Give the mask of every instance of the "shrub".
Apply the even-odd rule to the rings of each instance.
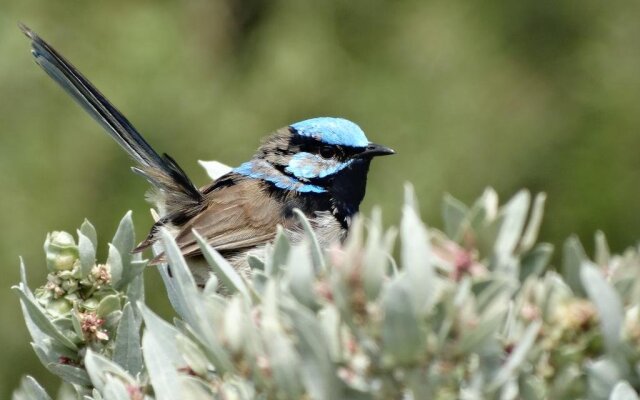
[[[24,278],[16,287],[35,352],[46,367],[73,388],[65,393],[89,399],[437,399],[639,399],[635,392],[640,388],[639,253],[633,248],[618,256],[610,255],[603,234],[596,234],[596,254],[591,261],[575,237],[564,243],[561,273],[549,268],[553,247],[536,241],[546,199],[521,191],[500,208],[496,193],[489,188],[470,208],[449,196],[444,199],[444,232],[425,227],[418,214],[412,192],[408,187],[399,230],[399,263],[392,256],[397,229],[383,229],[379,209],[369,218],[357,219],[344,246],[321,250],[305,217],[299,215],[307,234],[305,243],[292,246],[280,231],[265,260],[250,258],[254,274],[249,282],[239,275],[218,253],[199,238],[201,248],[214,273],[202,290],[198,289],[170,233],[163,231],[161,245],[171,264],[158,267],[177,318],[170,324],[145,307],[141,274],[144,263],[129,253],[134,244],[130,214],[124,217],[110,246],[106,264],[95,263],[96,234],[88,221],[79,229],[77,243],[70,234],[55,232],[48,236],[45,247],[49,272],[47,283],[31,293]],[[36,381],[27,376],[14,394],[14,399],[50,399]]]

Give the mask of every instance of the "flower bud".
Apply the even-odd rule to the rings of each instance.
[[[59,271],[71,270],[78,259],[79,254],[77,246],[72,235],[66,232],[55,231],[47,235],[44,248],[46,254],[47,266],[52,272]]]

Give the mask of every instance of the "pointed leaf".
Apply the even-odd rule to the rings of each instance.
[[[433,265],[433,259],[427,230],[415,210],[411,207],[407,201],[403,209],[403,214],[401,224],[401,250],[402,266],[408,277],[411,287],[411,294],[409,297],[413,303],[415,312],[420,313],[425,312],[428,307],[433,303],[437,289],[438,278],[436,277]]]
[[[175,327],[163,320],[144,305],[139,302],[138,306],[144,319],[146,330],[145,328],[146,334],[154,336],[156,342],[163,343],[163,350],[165,356],[174,367],[178,368],[184,365],[184,361],[176,345],[176,338],[180,333]]]
[[[272,252],[266,264],[266,272],[268,276],[279,276],[283,267],[287,264],[287,259],[290,249],[289,242],[285,235],[283,228],[279,225],[277,229],[276,237],[275,238]]]
[[[44,389],[33,377],[29,376],[24,376],[21,381],[20,387],[13,393],[12,400],[51,400],[51,398]]]
[[[493,390],[497,389],[504,384],[510,379],[515,378],[516,371],[524,362],[533,345],[542,325],[542,321],[533,321],[526,329],[524,333],[504,364],[499,369],[490,385],[488,390]]]
[[[131,397],[126,387],[123,382],[108,375],[106,377],[106,381],[103,392],[105,399],[114,400],[130,400]]]
[[[599,266],[604,267],[608,266],[610,258],[610,252],[608,244],[605,236],[602,231],[597,231],[595,235],[595,258],[594,256],[595,261]]]
[[[200,236],[199,233],[194,230],[193,232],[204,255],[210,265],[220,280],[231,293],[239,292],[244,296],[246,300],[250,301],[250,293],[244,281],[238,272],[212,247],[207,243],[205,239]]]
[[[69,365],[60,364],[56,363],[51,363],[45,366],[47,369],[67,382],[78,385],[85,386],[91,386],[91,381],[87,373],[84,369]]]
[[[82,277],[87,277],[90,273],[92,269],[96,262],[96,251],[91,239],[86,236],[79,230],[77,231],[78,237],[78,242],[79,256],[81,265]]]
[[[71,350],[78,350],[77,346],[62,333],[60,332],[52,322],[44,313],[40,307],[18,286],[14,286],[11,288],[17,291],[21,298],[21,303],[35,326],[44,334],[50,337]]]
[[[500,212],[501,221],[497,237],[494,246],[494,253],[502,263],[510,257],[514,251],[522,235],[530,203],[530,194],[526,191],[520,191],[504,206]]]
[[[101,299],[96,310],[96,314],[101,317],[105,317],[114,311],[120,310],[120,297],[117,293],[112,295],[108,295]]]
[[[540,276],[549,264],[554,250],[552,245],[545,243],[540,243],[522,257],[520,269],[520,281],[523,282],[530,276]]]
[[[306,216],[301,210],[297,208],[293,210],[297,216],[309,241],[311,250],[311,255],[314,267],[317,272],[324,270],[325,266],[325,262],[323,252],[323,250],[320,245],[315,232]]]
[[[122,276],[123,272],[123,259],[117,247],[112,244],[109,244],[109,250],[108,254],[107,263],[110,268],[112,286],[118,286]]]
[[[590,300],[596,305],[600,319],[600,323],[606,346],[609,351],[613,352],[617,349],[621,342],[622,326],[624,318],[624,312],[623,305],[615,289],[609,284],[599,268],[589,261],[582,262],[580,274],[582,284],[586,291]]]
[[[97,233],[95,227],[86,219],[85,219],[82,224],[80,228],[80,232],[91,241],[92,244],[94,249],[97,249],[98,245],[97,237]]]
[[[528,251],[535,245],[543,218],[546,195],[545,193],[538,193],[535,198],[532,208],[530,217],[520,243],[520,251]]]
[[[420,318],[416,316],[412,299],[412,283],[408,275],[404,275],[390,283],[382,295],[382,305],[384,312],[384,319],[382,329],[382,350],[390,363],[395,366],[410,363],[421,356],[424,348],[425,340],[424,327],[420,326]]]
[[[638,395],[628,382],[624,381],[619,381],[615,386],[613,390],[609,399],[612,400],[637,400],[639,399]]]
[[[181,303],[181,307],[178,311],[183,319],[194,328],[199,327],[204,322],[204,318],[201,318],[202,306],[200,299],[200,295],[194,279],[190,272],[185,260],[173,237],[164,227],[161,231],[162,242],[164,247],[166,256],[171,267],[171,271],[173,275],[172,282]]]
[[[308,245],[299,245],[293,247],[290,251],[287,272],[287,276],[289,280],[289,287],[292,295],[302,304],[309,308],[314,309],[317,305],[314,290],[315,277],[314,268],[308,254]]]
[[[339,391],[340,386],[336,374],[335,368],[326,349],[328,345],[315,315],[310,312],[305,308],[298,306],[289,307],[287,306],[285,310],[292,320],[296,332],[299,339],[298,346],[302,362],[300,370],[305,387],[311,399],[335,399],[340,398]]]
[[[126,266],[128,265],[131,259],[131,251],[135,246],[134,228],[132,218],[132,212],[128,211],[122,219],[113,238],[112,243],[118,251],[118,252],[122,257],[122,264]]]
[[[458,241],[463,231],[465,221],[469,210],[464,204],[450,195],[446,194],[443,201],[443,209],[442,211],[446,235],[455,241]]]
[[[131,303],[127,303],[123,309],[122,316],[118,325],[116,336],[115,346],[112,358],[114,362],[118,363],[121,367],[134,376],[142,370],[142,356],[140,340],[140,323],[136,320]]]
[[[114,375],[125,380],[130,384],[135,384],[135,379],[122,368],[118,364],[95,352],[88,348],[84,359],[85,363],[86,371],[90,379],[90,383],[100,391],[102,392],[109,376]]]
[[[170,358],[164,350],[164,344],[156,340],[152,334],[151,335],[148,330],[143,334],[142,345],[145,363],[154,392],[157,400],[173,400],[182,398],[182,392],[178,373]]]
[[[585,292],[581,280],[581,265],[587,258],[586,254],[580,242],[577,237],[573,236],[565,241],[563,248],[562,274],[565,281],[570,288],[571,288],[575,295],[584,296]]]

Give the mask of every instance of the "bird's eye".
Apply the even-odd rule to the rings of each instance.
[[[336,151],[335,148],[329,146],[325,146],[320,149],[320,154],[323,158],[327,159],[332,158],[336,155]]]

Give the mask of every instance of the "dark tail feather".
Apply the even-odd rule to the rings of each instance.
[[[193,184],[185,173],[172,158],[165,154],[161,156],[153,149],[133,126],[79,71],[48,44],[26,26],[19,24],[20,28],[32,42],[32,52],[36,61],[45,71],[52,78],[86,110],[121,146],[130,156],[140,164],[140,168],[133,168],[135,172],[144,176],[155,186],[162,190],[168,204],[183,207],[190,204],[199,203],[202,199],[202,194]]]

